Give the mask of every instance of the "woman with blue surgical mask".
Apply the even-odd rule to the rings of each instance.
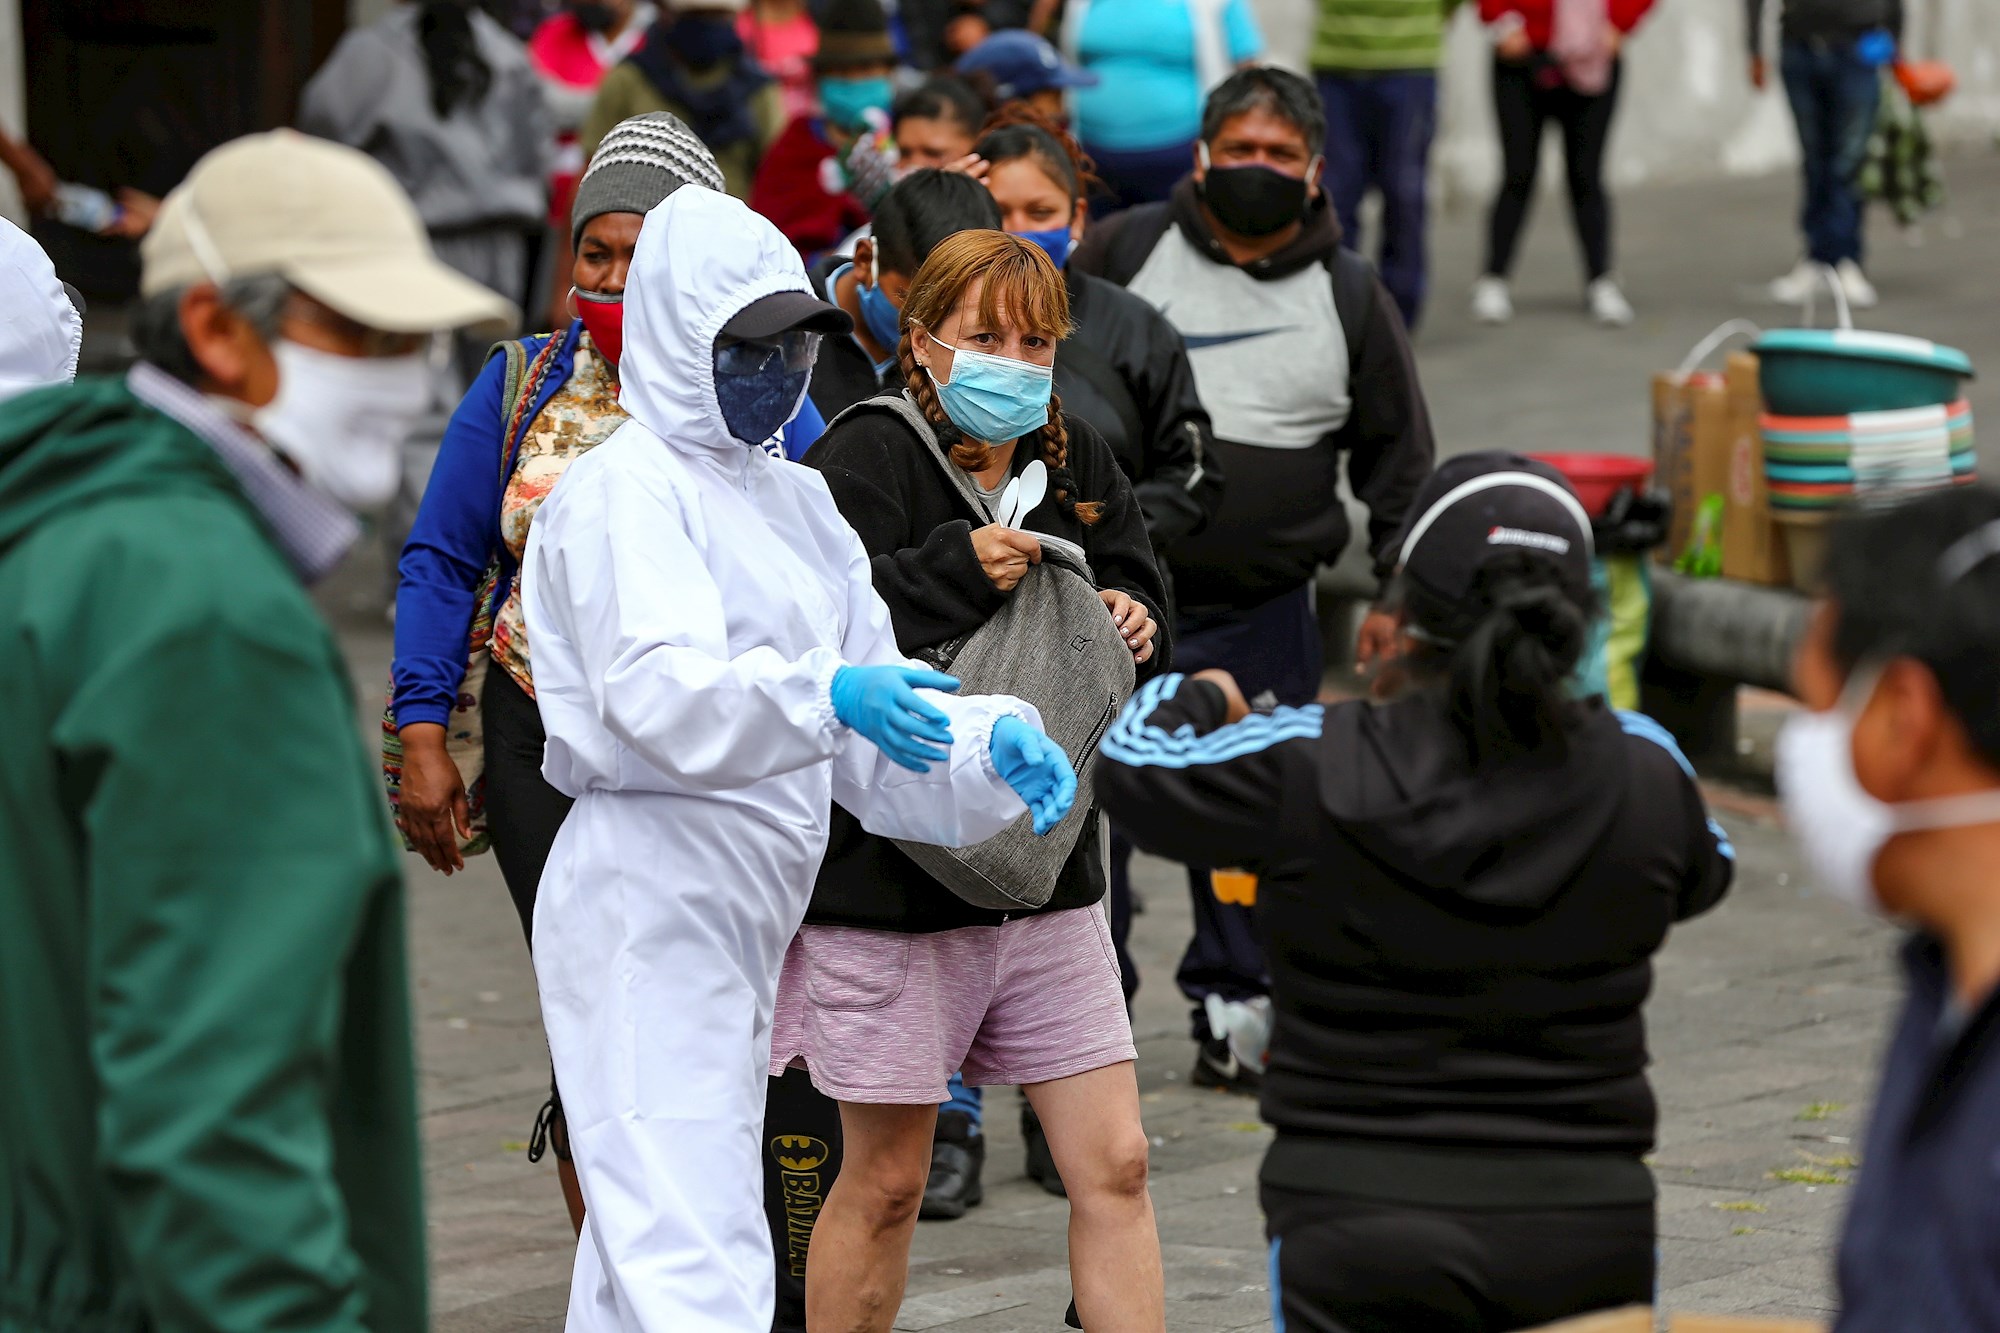
[[[533,961],[586,1212],[567,1320],[572,1333],[770,1328],[773,1306],[771,1240],[761,1209],[760,1133],[779,968],[807,906],[835,802],[883,835],[958,847],[983,840],[1028,814],[1043,833],[1069,812],[1075,776],[1029,706],[1003,696],[953,698],[956,683],[901,656],[864,550],[815,472],[771,456],[762,446],[800,407],[820,337],[845,333],[847,318],[810,294],[802,264],[774,227],[732,197],[683,188],[652,210],[641,230],[625,283],[619,402],[631,419],[565,471],[530,527],[523,577],[549,783],[575,800],[551,851],[535,903]]]
[[[779,994],[771,1073],[802,1061],[816,1086],[840,1102],[843,1164],[814,1228],[805,1278],[810,1327],[885,1333],[898,1307],[948,1078],[961,1069],[970,1085],[1022,1085],[1040,1115],[1073,1207],[1071,1266],[1084,1327],[1159,1333],[1163,1296],[1128,1024],[1104,915],[1100,822],[1089,817],[1042,910],[994,912],[962,900],[892,843],[871,833],[844,802]],[[977,229],[941,241],[918,270],[902,304],[897,355],[908,398],[848,411],[807,455],[862,541],[903,651],[917,655],[973,633],[1002,612],[1048,544],[1080,548],[1104,606],[1103,628],[1126,646],[1141,681],[1165,667],[1167,643],[1158,626],[1165,592],[1135,497],[1101,436],[1052,394],[1052,369],[1071,324],[1064,281],[1040,248],[998,231]],[[921,412],[930,440],[903,413]]]

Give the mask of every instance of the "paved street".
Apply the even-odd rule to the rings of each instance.
[[[1650,1020],[1663,1122],[1659,1154],[1664,1303],[1677,1309],[1820,1317],[1831,1307],[1830,1241],[1852,1178],[1874,1056],[1897,990],[1888,962],[1892,934],[1807,891],[1764,795],[1721,791],[1716,806],[1742,854],[1736,892],[1719,911],[1679,932],[1662,960]],[[1436,299],[1419,351],[1443,446],[1646,450],[1647,378],[1731,314],[1778,322],[1779,310],[1754,303],[1754,286],[1791,263],[1792,182],[1782,178],[1630,194],[1620,201],[1621,264],[1641,322],[1624,333],[1596,331],[1582,320],[1565,207],[1543,198],[1519,277],[1520,321],[1502,332],[1470,328],[1461,305],[1476,266],[1478,218],[1445,218],[1439,224]],[[529,1166],[521,1151],[547,1080],[530,971],[492,858],[447,882],[410,860],[437,1328],[448,1330],[558,1330],[573,1247],[550,1164]],[[1187,1087],[1186,1012],[1170,980],[1187,927],[1186,885],[1175,867],[1142,862],[1138,881],[1148,904],[1134,942],[1146,979],[1134,1017],[1168,1278],[1169,1327],[1189,1333],[1268,1327],[1268,1296],[1254,1173],[1267,1136],[1250,1101]],[[991,1333],[1059,1329],[1068,1291],[1064,1265],[1065,1208],[1023,1178],[1012,1092],[990,1097],[988,1199],[963,1222],[923,1225],[901,1329]],[[2000,370],[2000,335],[1992,318],[1994,276],[2000,273],[2000,156],[1949,163],[1954,211],[1919,250],[1883,235],[1873,267],[1886,306],[1862,322],[1957,344],[1990,370]],[[365,710],[379,709],[389,644],[379,617],[356,610],[373,578],[360,568],[327,593],[342,619]],[[2000,388],[1991,377],[1974,388],[1975,409],[2000,424]]]

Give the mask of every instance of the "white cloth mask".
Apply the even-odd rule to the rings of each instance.
[[[303,480],[352,511],[367,511],[381,507],[395,496],[401,483],[402,446],[430,404],[432,381],[426,357],[420,353],[396,357],[348,357],[280,340],[272,347],[279,373],[279,390],[272,402],[250,414],[250,424],[273,448],[297,467]]]
[[[1837,706],[1827,711],[1796,714],[1781,730],[1776,749],[1776,779],[1788,827],[1821,890],[1861,911],[1884,916],[1873,878],[1874,864],[1885,844],[1898,833],[1969,826],[2000,821],[2000,790],[1891,805],[1872,796],[1860,784],[1853,767],[1853,730],[1879,679],[1879,669],[1858,670]]]

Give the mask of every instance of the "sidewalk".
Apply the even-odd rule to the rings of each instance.
[[[1742,857],[1736,892],[1719,911],[1679,932],[1661,961],[1650,1021],[1663,1125],[1658,1155],[1665,1305],[1681,1309],[1823,1318],[1831,1306],[1831,1242],[1847,1194],[1881,1033],[1898,993],[1888,960],[1893,933],[1803,889],[1795,855],[1755,799],[1717,804]],[[1755,300],[1754,287],[1791,262],[1792,181],[1775,179],[1631,194],[1620,201],[1623,270],[1641,321],[1625,332],[1595,330],[1580,316],[1565,208],[1544,198],[1517,279],[1518,321],[1502,331],[1471,328],[1462,301],[1476,264],[1478,218],[1446,218],[1438,228],[1435,295],[1418,351],[1445,452],[1477,448],[1647,450],[1647,379],[1731,314],[1780,323],[1785,313]],[[548,1076],[525,949],[490,856],[448,882],[409,860],[436,1324],[449,1333],[560,1330],[573,1247],[550,1163],[531,1167],[521,1153]],[[1185,882],[1177,868],[1141,859],[1136,876],[1150,909],[1137,920],[1134,948],[1146,976],[1134,1018],[1168,1280],[1170,1329],[1192,1333],[1268,1328],[1270,1309],[1255,1169],[1268,1138],[1250,1101],[1187,1087],[1186,1011],[1170,980],[1188,924]],[[921,1225],[901,1329],[978,1333],[1059,1330],[1066,1300],[1065,1208],[1023,1177],[1014,1093],[990,1096],[987,1200],[964,1221]],[[1990,372],[1974,389],[1975,407],[2000,434],[2000,325],[1991,317],[1993,276],[2000,273],[2000,156],[1948,163],[1959,237],[1936,225],[1921,251],[1881,235],[1874,271],[1886,303],[1862,322],[1957,344]],[[390,647],[378,617],[353,617],[345,634],[365,717],[378,707]],[[348,607],[377,573],[358,568],[327,593],[328,604]]]

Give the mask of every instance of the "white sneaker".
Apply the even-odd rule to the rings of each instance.
[[[1804,305],[1816,295],[1824,292],[1823,279],[1816,265],[1806,259],[1801,259],[1791,270],[1768,284],[1767,292],[1771,300],[1788,305]]]
[[[1476,322],[1490,326],[1504,325],[1513,319],[1514,311],[1507,280],[1489,274],[1477,279],[1472,290],[1472,315]]]
[[[1837,276],[1849,306],[1855,309],[1873,308],[1878,302],[1878,293],[1857,262],[1851,259],[1841,260],[1836,269]]]
[[[1586,293],[1588,307],[1592,320],[1601,326],[1622,328],[1631,324],[1635,317],[1635,312],[1614,277],[1603,276],[1590,283]]]

